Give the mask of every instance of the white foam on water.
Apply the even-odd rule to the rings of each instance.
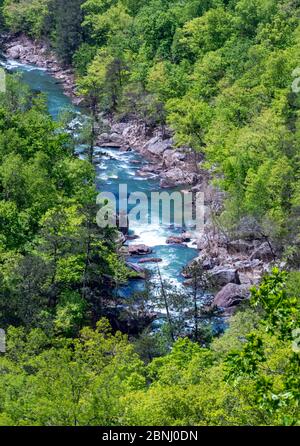
[[[139,177],[135,176],[135,180],[138,181],[148,181],[149,179],[150,178],[144,177]]]
[[[26,71],[30,72],[31,71],[42,71],[46,72],[47,70],[46,68],[38,67],[33,65],[17,62],[16,60],[8,59],[7,60],[0,63],[0,64],[8,70],[12,70],[17,68],[21,68]]]
[[[150,247],[161,246],[166,245],[167,237],[164,229],[161,225],[157,224],[158,225],[150,224],[152,225],[139,224],[137,221],[135,224],[131,223],[129,228],[134,231],[135,234],[139,237],[138,241]]]
[[[125,163],[125,162],[121,164],[120,163],[120,168],[125,169],[125,170],[130,169],[130,167],[129,163]]]
[[[123,161],[124,159],[123,153],[118,150],[118,149],[102,147],[99,147],[99,150],[98,147],[96,152],[95,150],[95,153],[102,154],[104,158],[117,160],[118,161]]]

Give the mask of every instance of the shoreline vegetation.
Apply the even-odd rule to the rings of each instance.
[[[204,233],[201,239],[193,241],[195,245],[199,250],[199,257],[191,264],[204,263],[206,269],[210,270],[215,278],[215,288],[219,291],[215,293],[215,302],[229,314],[236,309],[231,307],[232,302],[241,302],[248,296],[251,286],[257,284],[265,272],[270,271],[270,264],[277,258],[269,247],[267,237],[256,240],[230,240],[230,235],[224,235],[223,231],[214,222],[215,214],[223,206],[224,196],[219,189],[211,186],[211,174],[208,168],[201,167],[204,158],[186,147],[176,147],[172,131],[166,127],[162,130],[158,127],[148,128],[146,122],[141,120],[118,122],[112,116],[105,120],[106,133],[100,132],[96,135],[96,144],[105,147],[114,147],[126,152],[132,148],[143,155],[148,162],[138,173],[145,177],[159,176],[161,188],[170,187],[181,187],[183,191],[204,192],[207,211],[205,216],[206,224]],[[62,64],[50,49],[48,44],[35,41],[24,35],[17,36],[8,34],[2,38],[6,56],[22,63],[32,64],[44,69],[60,83],[66,95],[70,97],[75,105],[84,104],[85,98],[79,95],[73,68],[63,68]],[[192,280],[189,274],[183,273],[186,277],[186,287]],[[235,287],[227,286],[235,283]]]
[[[0,94],[0,326],[6,330],[6,353],[0,353],[0,426],[90,425],[107,426],[292,426],[300,424],[300,369],[299,150],[300,100],[293,86],[300,57],[300,4],[289,0],[172,1],[90,0],[5,0],[1,2],[2,45],[7,57],[44,68],[57,79],[75,104],[83,104],[91,110],[90,125],[82,137],[89,147],[86,162],[75,157],[75,139],[49,117],[43,98],[30,90],[13,76],[8,76],[6,93]],[[138,151],[148,162],[138,174],[158,177],[161,189],[178,187],[185,191],[204,191],[206,212],[204,233],[195,243],[200,255],[180,273],[185,277],[186,292],[177,293],[161,281],[161,304],[166,310],[166,324],[150,330],[151,315],[147,309],[147,293],[122,306],[114,293],[131,274],[119,255],[120,233],[96,226],[96,194],[93,149],[96,145]],[[218,307],[228,319],[228,327],[222,335],[213,336],[207,321]],[[198,307],[198,290],[210,288],[217,291],[211,306]],[[188,236],[169,238],[168,243],[184,244]],[[148,246],[136,245],[138,252],[148,252]],[[159,265],[159,259],[149,259]]]

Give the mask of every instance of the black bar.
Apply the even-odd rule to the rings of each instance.
[[[240,446],[242,440],[256,438],[269,440],[274,436],[277,441],[281,438],[286,442],[288,433],[292,435],[299,433],[296,427],[0,427],[0,437],[2,445],[5,437],[13,439],[15,436],[23,440],[35,438],[48,441],[59,439],[74,440],[78,442],[83,442],[85,446],[91,441],[93,445],[110,443],[137,444],[143,442],[155,443],[161,441],[171,444],[186,443],[198,443],[207,446],[215,440],[223,441],[229,439],[232,446],[235,442]]]

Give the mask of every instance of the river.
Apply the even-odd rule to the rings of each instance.
[[[160,191],[158,178],[147,178],[139,176],[137,172],[145,162],[136,151],[122,152],[117,149],[97,147],[95,151],[95,164],[97,176],[97,187],[99,191],[112,192],[117,195],[120,184],[126,184],[128,188],[128,193],[135,192],[143,192],[148,195],[155,191]],[[181,228],[173,228],[169,225],[157,224],[132,224],[130,230],[140,237],[136,240],[128,243],[144,244],[152,248],[153,252],[147,257],[154,257],[162,260],[159,266],[163,280],[180,288],[184,279],[181,275],[182,269],[193,259],[197,256],[198,251],[191,245],[169,245],[165,242],[169,236],[178,234],[182,232]],[[21,73],[23,81],[32,89],[43,92],[47,96],[48,110],[54,119],[58,119],[59,115],[67,108],[81,113],[80,109],[72,104],[71,99],[64,94],[62,87],[46,70],[30,65],[23,64],[12,60],[7,60],[4,65],[9,71]],[[131,295],[134,291],[143,289],[143,281],[131,281],[129,285],[121,290],[123,296]],[[153,282],[157,281],[157,264],[149,264],[143,265],[150,271]],[[134,257],[129,259],[133,263],[137,263],[139,259]]]

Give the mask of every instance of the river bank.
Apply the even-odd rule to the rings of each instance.
[[[76,94],[76,84],[74,72],[71,67],[67,68],[62,67],[56,56],[50,49],[47,42],[33,40],[23,34],[18,35],[2,34],[0,37],[1,46],[3,47],[6,57],[17,61],[24,64],[31,64],[44,69],[56,79],[61,84],[66,95],[70,97],[75,105],[79,105],[82,101],[84,99]]]
[[[243,299],[248,298],[250,287],[258,282],[265,271],[269,270],[270,264],[275,260],[273,252],[267,240],[247,238],[242,240],[235,240],[224,234],[215,222],[215,216],[219,214],[222,209],[224,195],[209,184],[210,173],[201,166],[203,159],[200,155],[196,155],[191,148],[185,147],[179,148],[175,146],[172,133],[167,129],[162,132],[160,129],[149,130],[143,122],[118,122],[108,121],[109,131],[98,136],[98,145],[102,147],[113,147],[121,151],[135,150],[149,162],[139,165],[136,174],[145,178],[157,178],[162,189],[167,188],[178,187],[183,191],[200,191],[204,193],[205,201],[205,229],[198,239],[192,241],[194,247],[198,249],[200,255],[192,262],[199,262],[213,279],[216,294],[213,305],[224,308],[229,315]],[[65,69],[61,67],[56,57],[48,48],[46,43],[34,42],[24,35],[18,36],[8,36],[2,39],[7,57],[25,64],[33,64],[44,69],[62,85],[65,94],[69,96],[74,104],[79,104],[83,99],[76,96],[76,88],[74,72],[70,69]],[[185,240],[180,241],[173,238],[169,245],[180,244],[185,247]],[[191,283],[188,273],[184,273],[185,284],[188,288]],[[178,276],[183,272],[177,271]]]
[[[187,147],[175,149],[175,145],[171,133],[167,128],[164,132],[158,129],[151,130],[151,134],[143,122],[118,123],[107,120],[110,128],[109,133],[99,135],[97,143],[102,146],[115,147],[125,150],[133,148],[142,154],[150,162],[139,171],[143,176],[159,175],[162,188],[180,186],[193,186],[202,182],[206,172],[200,168],[201,157]],[[70,97],[75,106],[83,102],[83,98],[77,95],[75,75],[72,68],[63,68],[54,53],[49,48],[46,42],[32,40],[24,35],[16,35],[4,34],[0,38],[6,57],[24,64],[31,64],[44,69],[60,83],[66,95]]]

